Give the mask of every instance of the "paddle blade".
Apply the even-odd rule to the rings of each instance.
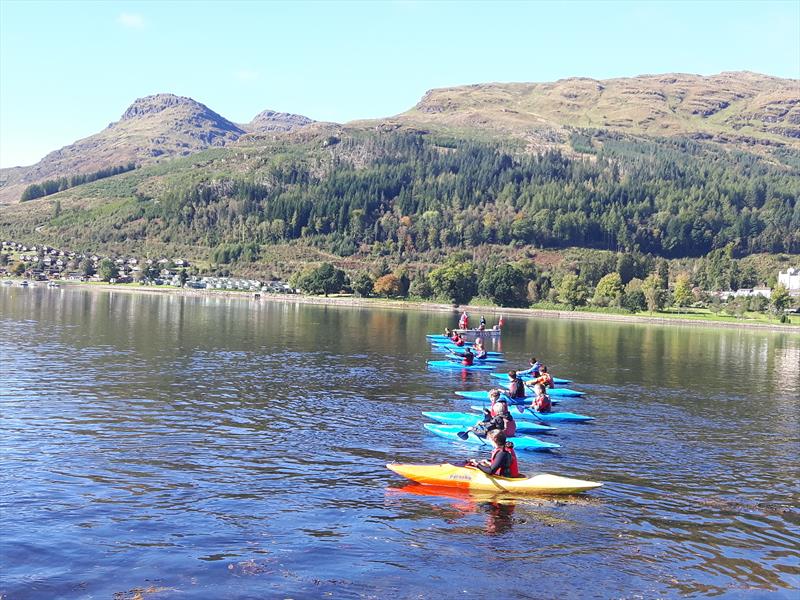
[[[459,431],[458,433],[457,431],[457,436],[462,440],[467,440],[469,435],[469,432],[467,431]]]

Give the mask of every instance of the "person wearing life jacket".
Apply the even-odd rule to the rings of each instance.
[[[459,322],[459,329],[468,329],[469,321],[469,317],[467,312],[463,311],[460,317]]]
[[[519,471],[518,463],[514,448],[513,443],[507,441],[506,436],[501,430],[492,430],[487,436],[494,447],[489,460],[476,461],[472,460],[467,461],[467,464],[480,470],[489,475],[518,478],[523,476]]]
[[[554,388],[554,381],[551,375],[549,374],[546,366],[542,366],[539,373],[533,372],[533,378],[525,383],[528,387],[533,387],[538,384],[540,384],[547,388]]]
[[[508,374],[510,382],[508,389],[508,394],[512,400],[524,399],[526,395],[525,385],[523,381],[517,376],[517,372],[515,370],[511,370]]]
[[[505,433],[506,437],[514,437],[516,433],[516,423],[513,417],[509,411],[507,401],[501,397],[498,390],[493,390],[490,393],[491,407],[489,413],[484,420],[480,424],[487,432],[495,430],[501,430]]]
[[[466,347],[464,352],[456,352],[452,350],[449,352],[453,355],[461,358],[461,364],[465,366],[472,366],[474,362],[474,356],[475,356],[469,347]]]
[[[458,334],[457,333],[453,342],[456,346],[462,347],[465,346],[465,341],[463,337]]]
[[[539,372],[541,368],[541,364],[535,357],[531,357],[529,361],[529,368],[521,371],[517,370],[517,375],[520,376],[531,375],[535,372]]]
[[[544,386],[540,384],[534,386],[535,397],[532,399],[531,408],[536,411],[542,413],[550,413],[552,409],[552,405],[550,397],[546,394]]]

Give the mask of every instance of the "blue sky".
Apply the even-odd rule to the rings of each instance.
[[[708,74],[729,70],[747,70],[800,79],[800,0],[749,2],[431,2],[153,2],[48,2],[0,0],[0,167],[33,163],[50,151],[98,131],[117,119],[136,97],[167,91],[192,97],[235,122],[246,122],[266,108],[303,114],[316,119],[338,121],[386,116],[407,110],[430,88],[491,81],[548,81],[577,75],[600,78],[675,71]]]

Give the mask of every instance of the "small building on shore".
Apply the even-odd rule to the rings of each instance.
[[[778,284],[781,284],[785,286],[791,295],[800,295],[800,268],[790,268],[785,272],[779,272],[778,279]]]

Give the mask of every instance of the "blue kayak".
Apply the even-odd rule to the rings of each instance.
[[[478,371],[485,371],[494,369],[495,367],[490,364],[482,365],[484,364],[474,364],[470,366],[463,365],[457,362],[446,360],[437,360],[439,361],[428,360],[427,364],[429,368],[444,369]]]
[[[509,382],[508,373],[493,372],[491,376],[504,382]],[[568,384],[573,383],[573,380],[553,377],[554,383],[557,384]],[[520,377],[523,381],[527,381],[531,379],[531,375],[521,375]]]
[[[475,445],[481,445],[488,449],[492,447],[492,443],[479,437],[474,432],[470,432],[467,440],[461,440],[457,434],[461,431],[465,431],[464,427],[460,425],[452,425],[432,424],[428,423],[423,426],[433,433],[439,436]],[[549,450],[559,448],[559,444],[543,442],[533,437],[527,436],[516,436],[509,439],[514,445],[515,450]]]
[[[454,344],[445,344],[433,343],[432,346],[432,350],[442,351],[446,351],[463,352],[467,346],[460,347]],[[487,351],[487,355],[491,357],[502,357],[504,353],[493,351]]]
[[[466,427],[474,426],[482,418],[472,413],[456,412],[429,412],[423,411],[422,414],[428,418],[443,424],[458,425]],[[535,422],[527,420],[516,421],[516,431],[519,433],[544,433],[554,431],[555,428]]]
[[[515,409],[512,413],[516,421],[523,420],[536,420],[537,415],[542,420],[546,422],[585,422],[594,420],[594,417],[568,412],[561,412],[539,413],[534,414],[528,410],[518,414]],[[478,406],[471,406],[471,410],[482,411],[482,407]]]
[[[462,398],[474,401],[480,401],[486,403],[487,408],[490,400],[488,392],[480,391],[457,392],[453,392]],[[530,405],[530,398],[524,401],[511,399],[508,395],[505,395],[500,396],[506,401],[509,406],[514,406],[526,404]],[[555,406],[563,401],[563,399],[555,398],[551,398],[551,404]]]
[[[492,364],[505,362],[505,359],[497,357],[493,357],[481,358],[475,356],[473,361],[478,361],[477,364]],[[448,360],[461,360],[461,357],[449,355],[447,357]]]
[[[584,392],[580,392],[567,388],[557,388],[548,390],[548,394],[551,398],[578,397],[583,396]],[[456,392],[456,394],[462,397],[479,400],[488,400],[489,391],[470,391],[468,392]],[[533,398],[535,395],[532,390],[526,390],[526,398]]]

